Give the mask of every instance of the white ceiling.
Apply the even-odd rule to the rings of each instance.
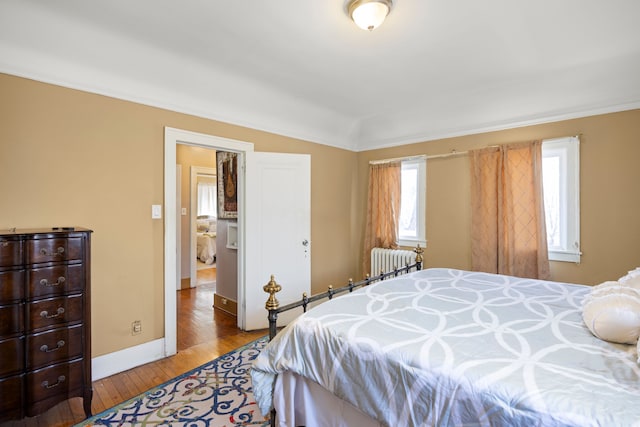
[[[372,33],[357,28],[345,14],[345,0],[0,0],[0,72],[21,76],[357,151],[640,107],[640,0],[396,0],[387,21]]]

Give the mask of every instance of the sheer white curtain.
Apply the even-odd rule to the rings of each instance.
[[[206,215],[215,217],[217,212],[216,203],[216,193],[217,189],[215,183],[202,182],[198,182],[197,187],[197,216]]]

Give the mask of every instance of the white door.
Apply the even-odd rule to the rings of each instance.
[[[305,154],[293,154],[254,152],[246,152],[245,227],[243,234],[246,247],[245,262],[246,279],[244,289],[239,289],[238,326],[244,330],[265,329],[268,325],[265,303],[268,296],[262,289],[273,274],[283,290],[276,295],[281,305],[300,300],[304,291],[310,296],[310,180],[310,156]],[[280,324],[286,323],[301,312],[282,316]]]

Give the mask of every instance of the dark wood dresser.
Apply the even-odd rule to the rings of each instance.
[[[91,413],[92,386],[91,377],[90,302],[90,229],[63,227],[61,228],[0,231],[0,421],[34,416],[71,397],[82,397],[87,418]]]

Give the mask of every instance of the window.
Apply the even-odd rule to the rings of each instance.
[[[198,181],[197,186],[197,216],[207,216],[215,218],[217,213],[216,196],[217,188],[215,182]]]
[[[580,262],[580,226],[579,195],[579,137],[566,137],[543,141],[542,149],[543,161],[543,183],[545,214],[549,259],[555,261]]]
[[[398,235],[400,246],[415,246],[419,243],[422,247],[426,247],[425,219],[426,179],[426,158],[402,160],[401,171],[401,204]]]

